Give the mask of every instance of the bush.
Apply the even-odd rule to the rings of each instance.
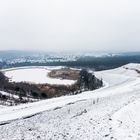
[[[31,95],[35,98],[38,98],[39,96],[39,94],[37,92],[33,91],[31,91]]]
[[[43,92],[42,94],[41,92],[41,97],[44,98],[48,98],[47,94]]]

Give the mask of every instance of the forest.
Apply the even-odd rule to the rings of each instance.
[[[59,62],[49,62],[41,63],[36,62],[32,63],[31,62],[27,62],[21,63],[23,62],[11,64],[7,64],[6,61],[0,62],[0,68],[9,68],[14,67],[31,66],[64,66],[78,68],[87,68],[94,69],[96,71],[106,70],[109,69],[116,68],[129,63],[140,63],[140,55],[122,55],[118,56],[114,56],[100,57],[88,56],[84,56],[79,58],[75,61]]]

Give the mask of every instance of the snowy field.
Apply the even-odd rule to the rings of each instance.
[[[49,84],[66,85],[71,85],[75,83],[77,81],[72,80],[68,80],[60,79],[50,78],[48,75],[48,74],[51,70],[50,68],[44,67],[28,67],[30,68],[26,67],[28,68],[23,68],[11,69],[3,71],[8,78],[9,78],[11,82],[26,82],[38,84],[45,84],[45,83]]]
[[[105,82],[105,86],[103,88],[93,91],[84,92],[80,94],[72,96],[65,96],[37,102],[33,103],[26,104],[13,107],[0,108],[0,140],[139,140],[140,138],[140,76],[139,72],[140,68],[140,64],[128,64],[128,65],[115,69],[106,71],[96,72],[96,76],[100,78],[102,77]]]

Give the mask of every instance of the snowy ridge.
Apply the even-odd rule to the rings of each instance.
[[[56,140],[94,140],[111,140],[109,139],[119,140],[140,139],[140,121],[139,117],[140,107],[140,76],[139,72],[140,68],[140,64],[129,64],[119,68],[111,70],[98,72],[95,73],[97,77],[102,78],[106,82],[104,87],[95,91],[91,91],[85,92],[81,94],[72,96],[65,96],[57,98],[46,100],[41,101],[17,106],[4,108],[0,109],[0,124],[4,124],[0,126],[0,139],[5,140],[19,140],[23,139],[28,140],[34,140],[38,139],[45,140],[51,139]]]

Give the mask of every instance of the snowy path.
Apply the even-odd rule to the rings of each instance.
[[[140,138],[140,134],[138,133],[140,126],[140,122],[139,117],[135,117],[140,114],[135,112],[135,108],[140,112],[140,102],[139,104],[140,96],[140,80],[139,76],[136,71],[128,70],[120,68],[114,70],[99,72],[95,74],[99,77],[102,77],[110,85],[96,91],[88,92],[73,96],[67,96],[29,104],[15,107],[0,109],[0,124],[14,120],[8,124],[0,126],[0,140],[32,140],[36,139],[47,140],[95,140],[101,140],[108,139],[106,140],[115,139],[119,140],[130,139],[136,139]],[[127,112],[132,112],[131,117],[128,117],[129,113]],[[134,127],[136,129],[135,134],[133,131]],[[128,134],[131,130],[131,135]],[[132,65],[127,65],[130,67]],[[35,114],[35,116],[30,116]],[[129,124],[126,123],[129,121]],[[139,123],[136,125],[134,124]]]

